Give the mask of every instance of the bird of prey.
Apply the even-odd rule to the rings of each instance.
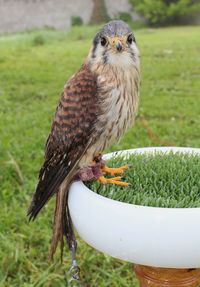
[[[121,177],[105,178],[106,173],[115,174],[123,173],[127,166],[114,169],[107,167],[102,159],[101,154],[103,150],[119,140],[125,132],[133,124],[137,112],[139,96],[139,85],[140,77],[139,73],[140,65],[140,61],[139,50],[136,43],[135,36],[127,24],[122,21],[116,20],[105,24],[101,30],[94,37],[92,46],[86,59],[78,72],[68,80],[65,86],[58,105],[56,111],[49,136],[46,143],[45,154],[45,160],[39,174],[39,181],[31,203],[28,212],[30,219],[34,219],[52,196],[56,193],[56,204],[54,218],[53,236],[50,253],[50,258],[54,255],[58,242],[63,246],[63,239],[65,236],[69,247],[73,253],[76,248],[76,244],[71,221],[67,202],[69,186],[75,179],[88,180],[97,179],[103,184],[110,183],[125,186],[129,183],[122,182]]]

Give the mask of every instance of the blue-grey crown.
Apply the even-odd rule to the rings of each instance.
[[[100,34],[107,36],[118,36],[125,35],[131,33],[131,29],[129,27],[124,21],[120,20],[113,20],[115,21],[111,21],[104,25],[100,32]]]
[[[113,20],[104,25],[100,31],[96,34],[93,41],[95,46],[97,43],[100,37],[106,36],[110,37],[114,36],[118,36],[127,35],[131,33],[132,32],[130,28],[124,21],[120,20]]]

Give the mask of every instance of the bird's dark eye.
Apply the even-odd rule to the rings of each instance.
[[[101,45],[104,46],[106,45],[107,41],[105,37],[101,37]]]
[[[127,41],[129,44],[133,44],[132,43],[134,40],[134,38],[132,34],[128,36]]]

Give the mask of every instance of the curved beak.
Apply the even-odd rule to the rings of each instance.
[[[119,51],[120,52],[123,48],[122,44],[120,43],[122,42],[117,42],[117,44],[115,46],[118,52]]]
[[[120,51],[124,50],[125,47],[124,40],[122,37],[115,37],[111,38],[111,42],[110,40],[112,48],[116,51],[117,49],[117,52],[122,52]]]

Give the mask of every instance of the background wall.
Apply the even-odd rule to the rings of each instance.
[[[71,16],[81,16],[84,23],[89,22],[92,12],[93,4],[92,0],[52,0],[0,0],[0,32],[13,32],[31,28],[40,28],[46,26],[57,28],[69,28],[71,20]]]
[[[94,6],[94,2],[97,3],[97,0],[0,0],[0,33],[22,31],[27,29],[36,28],[41,28],[46,26],[55,28],[60,29],[65,29],[70,27],[71,23],[71,16],[80,16],[85,24],[89,23],[92,17],[92,13],[96,10],[93,10]],[[128,0],[104,0],[107,13],[109,17],[113,18],[118,16],[120,12],[128,12],[131,16],[133,20],[138,20],[142,21],[145,19],[140,17],[137,13],[133,11],[131,6]],[[200,23],[200,15],[195,18],[188,17],[185,22],[188,24],[196,24]]]
[[[0,0],[0,32],[10,32],[21,31],[26,29],[35,28],[41,28],[46,26],[63,29],[69,27],[71,23],[71,16],[80,16],[84,23],[89,23],[92,15],[93,7],[93,0],[49,0]],[[125,11],[130,13],[131,8],[128,0],[106,0],[105,5],[109,16],[112,17],[116,16],[119,12],[123,12]],[[133,13],[133,17],[139,17]]]

